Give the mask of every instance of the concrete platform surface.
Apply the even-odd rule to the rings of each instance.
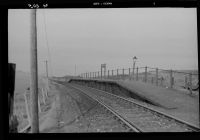
[[[172,89],[159,87],[141,82],[133,81],[115,81],[122,86],[127,88],[134,92],[134,91],[141,95],[145,96],[147,98],[159,103],[160,104],[164,106],[170,108],[168,109],[160,108],[159,110],[184,120],[193,124],[197,126],[199,126],[199,95],[192,96],[183,92]]]

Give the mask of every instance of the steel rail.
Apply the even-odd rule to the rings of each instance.
[[[188,127],[188,129],[192,129],[191,130],[196,132],[200,132],[200,128],[196,126],[195,126],[190,123],[178,118],[171,115],[165,113],[154,108],[147,106],[144,105],[140,103],[138,103],[130,99],[126,98],[116,95],[110,93],[105,91],[90,87],[86,87],[88,88],[99,91],[103,92],[110,95],[121,99],[126,101],[127,102],[131,102],[133,104],[143,108],[146,110],[148,110],[155,114],[155,113],[160,116],[164,117],[170,120],[173,120],[177,122],[182,125],[184,125]]]
[[[71,85],[66,85],[74,89],[81,91],[81,93],[85,93],[83,94],[85,95],[91,99],[96,101],[105,108],[109,111],[121,121],[125,124],[131,129],[135,132],[142,132],[142,130],[134,125],[124,118],[110,107],[101,101],[93,97],[92,97],[89,95],[84,91],[78,88]],[[61,83],[56,83],[59,84]]]

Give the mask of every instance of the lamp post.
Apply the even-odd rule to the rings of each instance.
[[[135,55],[133,58],[133,74],[132,75],[134,80],[134,73],[135,65],[137,58]]]

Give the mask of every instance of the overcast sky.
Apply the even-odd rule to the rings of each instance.
[[[100,64],[105,63],[107,64],[107,69],[127,68],[132,67],[132,57],[137,55],[138,59],[135,66],[145,66],[156,67],[164,69],[198,69],[197,46],[197,26],[196,9],[192,8],[157,8],[153,9],[149,8],[144,9],[136,8],[124,8],[116,9],[53,9],[37,10],[37,22],[38,54],[38,65],[39,73],[45,73],[45,65],[44,60],[51,58],[50,60],[49,72],[56,76],[73,75],[75,72],[75,64],[76,66],[76,73],[78,74],[89,71],[100,71]],[[9,34],[8,39],[9,47],[9,62],[16,63],[18,70],[30,72],[30,9],[13,9],[9,10],[8,19],[8,26]],[[51,57],[48,57],[48,52],[47,43],[49,48]],[[45,25],[46,27],[46,35],[45,32]]]

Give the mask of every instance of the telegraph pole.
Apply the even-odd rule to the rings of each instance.
[[[48,80],[48,61],[46,59],[45,63],[46,61],[46,74]]]
[[[30,87],[31,93],[31,109],[32,113],[31,122],[31,132],[34,133],[39,133],[39,124],[38,107],[38,75],[37,58],[37,36],[36,19],[36,9],[31,9],[31,19],[30,23],[31,27],[30,33],[31,31],[31,51],[30,49],[31,57],[31,66],[30,64],[31,72],[31,83]]]

